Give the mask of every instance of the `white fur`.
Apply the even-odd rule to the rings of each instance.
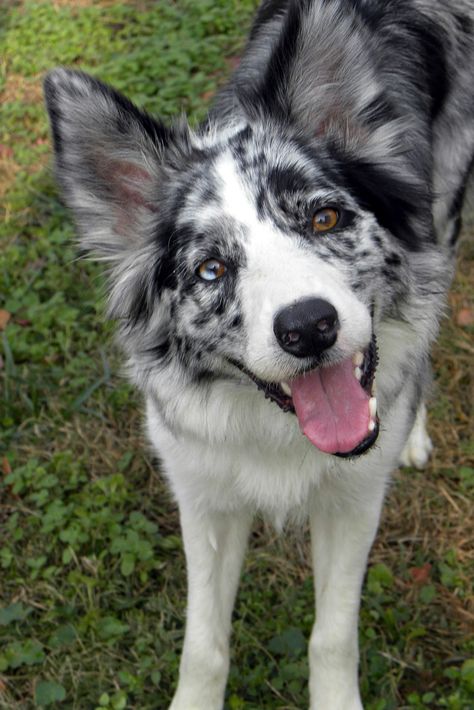
[[[418,410],[414,425],[401,455],[400,460],[401,465],[408,466],[413,466],[419,469],[423,469],[426,465],[433,449],[433,445],[426,428],[427,413],[425,404],[422,402]]]
[[[249,527],[253,515],[258,509],[280,526],[288,516],[298,519],[309,515],[312,529],[313,559],[316,576],[317,621],[311,634],[309,654],[310,672],[311,710],[359,710],[361,706],[358,690],[357,619],[361,586],[368,553],[376,531],[386,482],[390,471],[395,465],[406,434],[406,403],[403,397],[392,412],[380,437],[380,444],[360,460],[342,461],[321,454],[299,433],[296,422],[246,386],[232,398],[215,387],[199,417],[195,417],[196,403],[186,395],[177,404],[185,433],[180,437],[167,432],[152,398],[148,398],[147,419],[149,436],[163,460],[164,468],[179,504],[188,570],[189,596],[186,632],[178,686],[171,710],[221,710],[229,659],[230,618]],[[210,447],[207,436],[212,419],[218,443]]]

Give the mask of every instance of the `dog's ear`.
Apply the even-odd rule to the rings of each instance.
[[[137,246],[155,222],[159,210],[158,191],[162,176],[164,154],[173,138],[172,131],[139,110],[126,98],[108,86],[83,73],[60,68],[47,75],[44,84],[46,102],[50,118],[55,152],[57,177],[67,204],[73,211],[79,230],[82,247],[103,258],[114,259],[130,248]]]
[[[376,41],[349,8],[343,13],[339,2],[331,1],[312,3],[304,1],[290,3],[278,37],[269,53],[265,68],[254,81],[238,87],[246,105],[253,103],[265,113],[286,119],[300,126],[307,135],[330,138],[340,146],[361,157],[377,159],[396,149],[396,144],[405,131],[403,123],[386,101],[375,72],[370,45]]]

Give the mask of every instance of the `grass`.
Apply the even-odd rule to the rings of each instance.
[[[6,0],[0,8],[0,197],[3,207],[0,222],[0,338],[2,342],[0,417],[0,708],[25,710],[40,707],[165,709],[173,693],[183,633],[185,579],[177,513],[143,441],[139,398],[120,377],[120,360],[111,343],[112,326],[104,324],[101,272],[94,264],[77,261],[70,218],[58,201],[49,168],[50,149],[40,86],[42,73],[57,64],[77,65],[114,84],[140,104],[166,118],[185,110],[197,121],[240,50],[255,0],[196,0],[111,2]],[[470,710],[474,708],[473,496],[472,385],[472,293],[474,250],[468,225],[446,321],[435,354],[435,390],[429,422],[437,450],[425,473],[406,469],[395,473],[364,589],[360,630],[362,689],[367,710],[391,710],[398,708]],[[226,706],[228,710],[293,710],[307,706],[306,644],[313,618],[313,595],[305,531],[280,540],[261,522],[254,529],[234,618],[233,655]]]

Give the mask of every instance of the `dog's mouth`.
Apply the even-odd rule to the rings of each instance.
[[[379,424],[375,394],[375,375],[378,359],[375,334],[366,350],[357,352],[351,357],[336,364],[311,370],[293,379],[279,383],[269,383],[261,380],[245,368],[240,367],[264,393],[265,397],[275,402],[283,411],[295,413],[298,419],[301,430],[314,446],[323,452],[343,457],[356,457],[370,449],[375,442],[379,432]]]

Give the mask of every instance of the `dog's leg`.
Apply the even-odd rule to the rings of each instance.
[[[311,710],[362,710],[358,684],[358,617],[360,601],[360,592],[369,551],[377,529],[383,497],[383,481],[374,481],[372,490],[365,493],[369,496],[364,503],[358,503],[355,494],[354,502],[329,509],[316,508],[311,517],[312,554],[315,576],[316,606],[316,620],[311,636],[309,649]]]
[[[229,642],[232,612],[252,516],[245,514],[226,514],[214,513],[200,514],[180,507],[181,521],[187,566],[188,588],[187,618],[184,645],[181,659],[179,682],[170,710],[222,710],[229,662]]]
[[[413,466],[419,469],[423,469],[426,465],[433,448],[433,446],[426,427],[427,413],[425,405],[423,401],[419,406],[414,424],[405,446],[400,457],[400,464],[404,466]]]

